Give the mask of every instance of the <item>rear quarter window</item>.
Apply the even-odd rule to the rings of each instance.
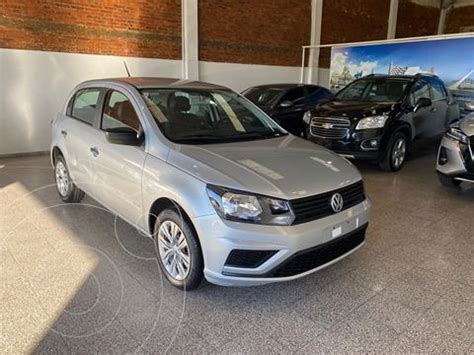
[[[78,91],[74,97],[74,99],[70,113],[71,117],[75,118],[89,125],[93,125],[95,119],[96,111],[100,93],[100,89],[90,88],[92,89],[85,89]]]

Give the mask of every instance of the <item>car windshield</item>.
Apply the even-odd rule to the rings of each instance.
[[[267,106],[271,105],[274,100],[281,95],[284,90],[283,88],[261,88],[257,87],[255,88],[251,88],[246,90],[243,95],[251,101],[259,106]]]
[[[153,88],[154,89],[142,89],[141,93],[156,122],[166,137],[175,143],[190,144],[206,144],[270,138],[287,135],[278,125],[251,103],[233,92],[225,90],[185,90]]]
[[[401,99],[409,82],[407,79],[393,78],[373,78],[369,79],[363,79],[355,81],[339,92],[335,96],[336,99],[346,101],[358,101],[381,102],[395,102]]]

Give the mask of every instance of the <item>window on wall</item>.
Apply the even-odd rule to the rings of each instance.
[[[115,90],[111,90],[106,94],[101,124],[101,129],[105,130],[113,128],[128,127],[138,131],[140,130],[140,124],[138,116],[130,100],[123,94]]]
[[[71,116],[81,121],[90,125],[93,125],[95,117],[97,105],[100,93],[100,89],[85,89],[79,91],[75,96],[71,111]]]

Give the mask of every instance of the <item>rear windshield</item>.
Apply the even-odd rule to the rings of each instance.
[[[359,101],[382,102],[396,102],[402,98],[410,81],[406,79],[392,78],[373,78],[369,79],[364,79],[358,80],[350,84],[335,95],[336,99],[347,101]]]

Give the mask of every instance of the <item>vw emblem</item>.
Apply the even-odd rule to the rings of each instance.
[[[339,212],[343,209],[344,203],[342,195],[339,193],[335,193],[331,198],[330,205],[334,212]]]

